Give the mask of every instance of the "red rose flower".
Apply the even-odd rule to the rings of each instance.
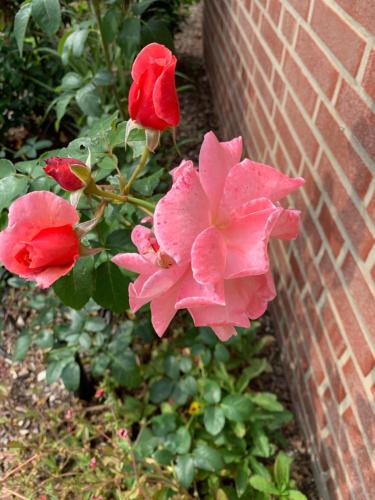
[[[84,182],[77,176],[73,172],[70,167],[73,165],[77,165],[82,166],[88,168],[83,162],[77,159],[73,158],[56,157],[52,157],[45,160],[47,164],[44,168],[45,173],[50,176],[54,178],[59,184],[62,188],[68,191],[75,191],[80,189],[85,186]]]
[[[143,127],[161,131],[169,127],[174,127],[178,125],[180,118],[179,106],[175,84],[175,74],[176,58],[169,49],[162,45],[157,43],[151,43],[142,49],[134,61],[131,74],[133,79],[129,94],[129,113],[131,118]]]
[[[35,191],[20,197],[10,206],[8,220],[8,227],[0,233],[0,262],[10,271],[28,280],[35,281],[42,288],[47,288],[58,279],[70,271],[79,257],[80,241],[73,227],[79,220],[78,213],[70,203],[55,194],[45,191]]]

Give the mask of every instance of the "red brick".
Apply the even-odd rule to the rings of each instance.
[[[349,24],[340,17],[337,12],[321,0],[315,0],[313,15],[311,23],[312,27],[326,45],[341,62],[352,75],[355,76],[359,66],[365,46],[363,38],[352,29]]]
[[[324,281],[330,292],[335,305],[345,329],[346,335],[362,371],[365,376],[369,373],[373,366],[373,356],[370,350],[365,336],[356,318],[346,294],[333,266],[332,262],[326,252],[322,258],[320,266]]]
[[[271,94],[268,88],[267,84],[261,74],[257,69],[255,69],[254,76],[254,80],[253,80],[257,90],[256,91],[257,95],[260,96],[263,102],[266,106],[268,112],[271,113],[273,105],[273,99]]]
[[[348,253],[341,267],[342,271],[351,294],[369,330],[370,336],[375,338],[375,303],[374,286],[372,291],[364,278],[364,277],[351,252]]]
[[[267,10],[275,25],[277,26],[279,21],[281,9],[281,4],[280,0],[270,0],[269,3],[268,8]]]
[[[343,499],[346,500],[352,500],[351,493],[349,489],[349,485],[347,483],[345,473],[343,469],[342,461],[337,455],[337,446],[333,440],[332,435],[328,435],[325,441],[325,448],[328,453],[330,457],[330,463],[334,470],[334,479],[332,479],[332,474],[326,484],[330,494],[329,498],[333,500]]]
[[[272,150],[275,140],[275,134],[271,126],[270,122],[271,124],[270,116],[267,116],[264,111],[262,106],[260,105],[260,101],[257,99],[255,107],[256,117],[257,121],[259,125],[262,129],[266,140],[269,146],[270,150]]]
[[[305,183],[303,187],[303,191],[307,194],[310,205],[315,209],[320,199],[321,194],[319,189],[314,178],[311,173],[310,168],[305,161],[302,171],[302,175],[305,179]]]
[[[300,289],[301,290],[302,290],[305,284],[305,280],[302,274],[302,272],[297,260],[296,259],[293,253],[290,259],[291,267],[293,271],[294,277],[295,278]]]
[[[313,380],[313,377],[310,376],[307,382],[307,387],[308,385],[310,399],[312,407],[312,412],[309,413],[314,421],[316,418],[316,422],[310,422],[310,424],[313,424],[312,427],[315,427],[318,432],[324,428],[327,424],[326,418],[322,404],[321,398],[318,393],[317,387]]]
[[[328,299],[326,299],[322,307],[321,311],[321,315],[323,323],[328,333],[329,341],[338,359],[339,359],[346,350],[346,344],[342,334],[338,325],[335,319],[330,305]]]
[[[295,169],[298,169],[301,159],[301,154],[297,145],[289,130],[288,126],[285,121],[281,113],[277,107],[275,114],[275,118],[274,121],[279,138],[281,139],[289,157],[290,157]]]
[[[339,255],[341,249],[344,241],[334,219],[331,214],[326,204],[324,202],[319,216],[319,220],[323,229],[328,243],[335,257]]]
[[[309,240],[313,249],[313,253],[316,257],[320,249],[322,242],[321,237],[316,227],[315,223],[309,213],[306,210],[303,215],[303,226],[306,232],[309,236]]]
[[[278,71],[275,69],[274,71],[272,85],[274,91],[278,102],[281,103],[282,100],[284,95],[285,89],[285,85]]]
[[[263,40],[259,40],[257,36],[254,36],[253,42],[252,46],[255,57],[262,68],[264,73],[266,74],[267,78],[271,78],[272,69],[272,65],[270,60],[268,56],[263,47],[264,43]]]
[[[316,93],[310,83],[308,79],[302,72],[300,68],[288,51],[284,60],[283,69],[284,74],[290,83],[298,97],[298,98],[308,113],[312,115],[315,105],[317,97]]]
[[[365,27],[371,34],[375,34],[375,13],[374,4],[373,0],[336,0],[336,4],[337,3],[354,19]]]
[[[375,160],[375,114],[360,97],[356,91],[352,88],[343,80],[340,89],[336,106],[337,110],[349,128],[351,132],[358,140],[362,145],[374,162]],[[375,72],[373,77],[375,80]]]
[[[343,186],[340,178],[330,163],[327,157],[323,154],[318,166],[318,170],[324,190],[330,198],[337,211],[338,215],[348,234],[354,246],[360,257],[365,261],[373,245],[373,237],[361,215],[353,203],[347,192]],[[348,170],[351,177],[353,171]],[[335,132],[331,128],[331,133]]]
[[[300,25],[296,45],[296,50],[306,67],[313,76],[324,93],[330,98],[332,97],[336,84],[338,76],[338,72],[314,41]]]
[[[344,376],[353,400],[354,406],[358,413],[364,432],[370,444],[374,442],[374,427],[373,429],[374,416],[368,397],[364,389],[360,378],[351,359],[349,359],[343,368]]]
[[[293,99],[288,95],[285,107],[287,113],[290,119],[292,125],[295,131],[298,135],[303,145],[304,153],[310,160],[313,164],[319,147],[317,140],[300,112],[297,107]]]
[[[304,18],[306,19],[308,14],[310,4],[310,0],[288,0],[288,4],[293,6],[296,11]]]
[[[368,491],[375,491],[375,476],[371,464],[371,459],[364,445],[363,437],[360,431],[354,414],[350,406],[343,415],[343,418],[353,451],[353,454],[356,458],[360,470],[364,478]]]
[[[375,73],[375,48],[370,52],[365,71],[363,78],[362,83],[363,88],[372,99],[375,100],[375,81],[374,77]]]
[[[260,10],[258,6],[252,1],[253,6],[252,9],[252,18],[255,24],[257,25],[258,22],[260,17]]]
[[[372,179],[372,175],[364,161],[356,153],[350,142],[343,133],[340,126],[322,102],[319,108],[316,123],[321,133],[327,144],[339,162],[353,189],[357,191],[358,195],[363,198]]]
[[[285,37],[286,37],[290,44],[292,44],[297,25],[296,21],[292,14],[285,8],[284,13],[282,25],[282,31]]]
[[[264,41],[269,47],[276,58],[280,61],[281,59],[283,49],[283,45],[271,24],[268,21],[264,15],[262,22],[261,28],[261,32],[263,36]]]
[[[374,224],[375,224],[375,195],[374,193],[367,207],[367,211]]]

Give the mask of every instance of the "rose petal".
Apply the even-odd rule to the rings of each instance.
[[[156,207],[154,217],[154,229],[157,240],[165,252],[169,255],[178,263],[190,260],[190,254],[193,242],[198,234],[209,225],[209,212],[208,201],[200,184],[198,175],[194,168],[189,166],[181,173],[169,192],[159,201]]]
[[[198,235],[194,242],[191,253],[191,263],[194,279],[202,284],[209,283],[213,284],[223,279],[226,259],[226,248],[225,241],[220,231],[216,227],[211,226]]]

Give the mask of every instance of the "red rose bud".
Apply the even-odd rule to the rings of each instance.
[[[96,390],[95,397],[97,399],[102,398],[105,394],[105,392],[103,388],[100,388]]]
[[[96,458],[95,457],[91,458],[91,459],[89,463],[89,468],[95,468],[97,463],[96,460]]]
[[[133,80],[129,93],[129,112],[131,119],[135,121],[140,125],[146,128],[162,131],[168,127],[173,127],[177,126],[180,120],[179,104],[175,84],[175,74],[176,58],[169,49],[162,45],[157,43],[151,43],[142,49],[134,61],[131,72]]]
[[[85,183],[71,170],[71,166],[75,165],[83,167],[88,168],[83,162],[74,158],[52,157],[45,160],[47,164],[44,168],[45,173],[50,176],[54,178],[62,188],[68,191],[75,191],[80,189],[84,187]]]
[[[124,428],[120,428],[122,429],[119,429],[117,433],[120,438],[123,439],[127,439],[128,437],[128,430]]]

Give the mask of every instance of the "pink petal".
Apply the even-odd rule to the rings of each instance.
[[[131,308],[134,313],[144,305],[151,300],[147,297],[140,297],[140,293],[144,284],[148,277],[148,276],[144,275],[140,275],[135,281],[134,283],[130,283],[129,288],[129,304]]]
[[[274,202],[284,197],[294,191],[304,183],[304,179],[300,177],[294,178],[288,177],[279,171],[272,167],[245,159],[231,169],[227,177],[224,188],[224,196],[222,202],[222,210],[227,211],[232,211],[236,209],[255,198],[265,197]]]
[[[169,255],[178,263],[190,260],[190,254],[193,243],[197,235],[204,229],[209,226],[209,212],[208,201],[200,184],[199,178],[197,173],[193,167],[189,166],[181,173],[169,192],[159,201],[156,207],[154,217],[154,229],[157,240],[165,252]]]
[[[180,120],[179,104],[175,84],[175,75],[176,57],[173,55],[171,61],[157,80],[154,87],[153,95],[153,99],[156,115],[167,123],[170,127],[176,127]]]
[[[195,326],[199,327],[202,326],[214,326],[230,325],[248,328],[250,324],[248,317],[244,309],[243,311],[232,309],[226,306],[212,305],[207,305],[205,306],[189,307],[189,311],[193,319]]]
[[[276,292],[271,272],[269,272],[263,275],[255,276],[247,278],[242,278],[243,281],[242,286],[246,287],[249,297],[247,305],[247,314],[252,319],[256,319],[262,316],[266,310],[269,302],[275,298]]]
[[[148,278],[145,282],[140,294],[143,297],[156,297],[156,296],[164,293],[173,286],[175,285],[182,275],[186,270],[186,266],[178,266],[174,265],[167,269],[162,269],[160,268],[150,276]]]
[[[27,241],[34,237],[40,230],[47,228],[52,228],[76,224],[79,220],[79,216],[75,208],[66,200],[50,192],[44,191],[34,191],[18,198],[10,207],[8,218],[8,227],[5,231],[11,231],[15,239]]]
[[[182,160],[179,166],[178,166],[174,168],[169,172],[172,177],[174,183],[175,182],[176,182],[180,175],[184,172],[185,168],[194,168],[194,165],[192,161],[188,160]]]
[[[300,228],[300,220],[301,212],[297,210],[291,209],[286,209],[282,211],[282,212],[275,226],[272,231],[271,236],[273,238],[277,238],[285,240],[291,240],[295,239],[298,235]]]
[[[165,293],[153,299],[151,303],[151,307],[152,323],[155,330],[158,336],[161,337],[165,332],[176,313],[176,309],[175,306],[177,298],[178,292],[178,286],[174,286]]]
[[[51,267],[39,272],[31,274],[24,275],[20,276],[27,280],[35,281],[37,285],[41,288],[48,288],[56,281],[61,277],[69,273],[74,266],[75,262],[78,256],[73,263],[62,267]]]
[[[230,325],[226,326],[222,326],[210,327],[212,328],[214,332],[221,341],[226,341],[230,339],[233,336],[237,335],[237,333],[234,327]]]
[[[202,284],[209,283],[213,284],[223,279],[225,266],[226,254],[226,247],[224,239],[222,235],[216,227],[211,226],[198,235],[194,242],[191,253],[191,264],[193,273],[195,280]]]
[[[276,223],[282,209],[280,208],[273,208],[249,214],[244,217],[233,219],[227,227],[222,229],[222,233],[226,241],[227,247],[227,256],[225,274],[226,279],[250,275],[262,274],[268,271],[269,267],[269,262],[267,250],[268,241],[272,230]]]
[[[153,273],[157,270],[157,267],[149,262],[140,255],[136,253],[122,253],[115,256],[110,260],[117,265],[132,272],[149,275]]]
[[[277,206],[270,200],[266,198],[257,198],[248,202],[241,206],[237,209],[231,215],[231,217],[243,217],[252,213],[258,212],[263,210],[272,209]]]
[[[190,270],[182,280],[180,285],[176,308],[181,309],[195,306],[215,304],[225,305],[224,290],[224,282],[222,281],[215,284],[200,284],[194,279]]]
[[[213,132],[209,132],[205,135],[200,152],[199,159],[199,173],[202,186],[210,201],[211,209],[214,215],[216,211],[221,199],[226,178],[231,168],[240,161],[242,150],[242,138],[240,137],[224,143],[220,143]]]

